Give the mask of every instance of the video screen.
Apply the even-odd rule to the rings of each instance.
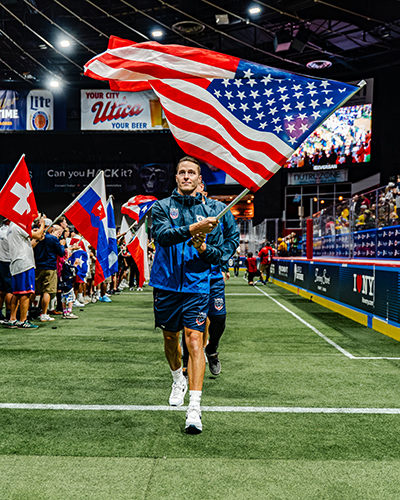
[[[371,104],[341,107],[309,136],[305,142],[300,146],[286,163],[284,168],[300,168],[321,165],[347,165],[358,163],[370,162],[371,124]]]

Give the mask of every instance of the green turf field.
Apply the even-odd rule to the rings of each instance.
[[[185,408],[170,410],[167,406],[172,379],[163,352],[162,333],[154,330],[151,289],[147,286],[144,292],[125,292],[108,303],[88,304],[79,314],[79,320],[69,321],[58,318],[34,331],[1,329],[0,337],[0,500],[95,499],[117,500],[122,499],[278,499],[311,500],[400,499],[400,439],[400,343],[319,306],[272,284],[258,288],[250,288],[242,278],[232,278],[227,285],[228,323],[220,347],[222,374],[213,378],[207,369],[203,391],[203,433],[196,436],[184,434]]]

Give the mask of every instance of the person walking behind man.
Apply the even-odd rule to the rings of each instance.
[[[24,329],[38,328],[38,326],[30,323],[27,319],[30,301],[30,295],[35,293],[35,262],[32,244],[42,239],[44,232],[44,218],[39,219],[39,227],[32,230],[32,240],[28,233],[13,222],[10,223],[9,230],[7,234],[9,245],[11,262],[10,263],[10,270],[12,278],[13,296],[11,300],[11,307],[10,320],[4,323],[5,327]],[[17,322],[17,314],[18,304],[20,311],[20,320]]]
[[[213,212],[210,207],[202,202],[202,196],[195,192],[201,179],[200,166],[197,160],[191,157],[184,157],[178,163],[176,173],[177,187],[171,197],[155,202],[152,208],[152,226],[156,250],[151,274],[150,285],[154,287],[154,303],[155,325],[163,330],[164,340],[164,350],[172,372],[173,382],[169,403],[173,406],[182,406],[187,389],[187,382],[182,372],[179,333],[183,329],[189,353],[188,372],[190,399],[186,419],[185,430],[189,433],[200,433],[202,429],[200,405],[205,368],[205,361],[203,349],[203,335],[208,309],[210,285],[209,285],[211,266],[218,264],[222,255],[222,234],[216,218],[212,216]]]

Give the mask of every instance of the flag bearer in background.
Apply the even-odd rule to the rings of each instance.
[[[203,335],[208,310],[209,296],[209,281],[212,264],[218,264],[222,255],[222,233],[212,210],[207,204],[203,203],[202,196],[196,191],[201,178],[200,166],[197,160],[191,157],[184,157],[178,162],[176,174],[177,187],[171,197],[155,202],[152,210],[153,232],[156,248],[155,256],[151,274],[150,285],[154,287],[154,302],[155,324],[163,330],[165,353],[171,369],[173,380],[172,390],[169,400],[170,405],[179,406],[183,405],[187,387],[186,379],[182,373],[179,334],[183,328],[189,353],[188,374],[190,393],[189,407],[186,416],[185,430],[189,433],[198,433],[202,431],[200,404],[205,367],[203,348]]]

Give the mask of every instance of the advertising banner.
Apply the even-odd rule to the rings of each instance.
[[[36,90],[29,92],[26,101],[26,130],[53,130],[54,123],[53,114],[53,109],[54,105],[53,100],[53,96],[50,91],[42,90]]]
[[[104,171],[107,191],[112,192],[125,192],[141,194],[170,193],[175,185],[175,165],[167,163],[155,163],[141,164],[137,163],[125,164],[98,164],[90,166],[86,164],[70,165],[40,164],[33,164],[28,163],[34,193],[55,192],[70,192],[74,193],[82,191],[96,176],[100,169]],[[15,165],[0,164],[0,187],[4,185]]]
[[[339,299],[339,280],[340,266],[327,264],[319,262],[315,264],[315,262],[309,265],[309,290],[313,291],[321,295],[337,300]]]
[[[163,113],[162,108],[157,96],[153,91],[133,92],[124,92],[105,90],[81,90],[81,130],[100,130],[135,131],[158,130],[169,127]]]
[[[0,130],[52,130],[54,122],[54,110],[53,96],[51,92],[46,90],[34,90],[29,92],[25,91],[17,92],[9,90],[0,90]]]
[[[298,185],[317,184],[329,183],[348,182],[348,169],[339,169],[341,170],[326,171],[304,172],[295,173],[289,172],[288,175],[288,185],[294,186]]]
[[[0,90],[0,130],[26,130],[26,93],[20,93],[9,90]]]
[[[400,323],[400,270],[396,268],[385,268],[385,267],[333,264],[322,262],[310,262],[282,260],[275,259],[271,265],[271,274],[274,278],[336,301],[374,315],[384,319]]]

